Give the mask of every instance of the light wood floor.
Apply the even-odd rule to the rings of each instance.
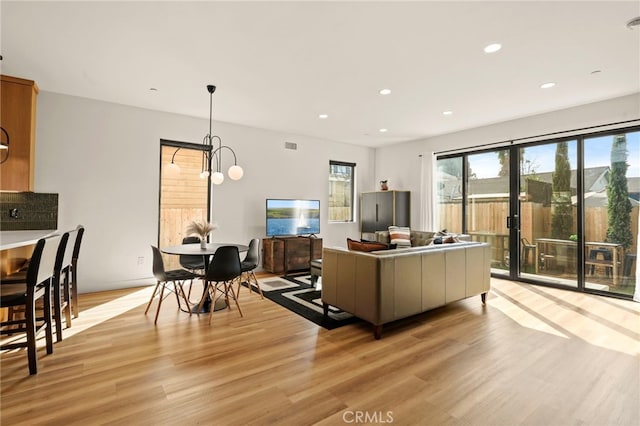
[[[156,327],[152,315],[143,315],[150,288],[81,295],[81,314],[50,356],[39,350],[39,375],[29,377],[25,352],[1,354],[1,425],[183,424],[239,425],[254,424],[301,425],[310,424],[333,425],[372,423],[389,423],[405,425],[640,425],[640,304],[493,279],[487,305],[483,307],[478,296],[386,327],[382,340],[375,341],[367,324],[353,324],[329,332],[267,300],[243,292],[240,299],[245,316],[240,319],[237,310],[215,312],[212,326],[207,325],[207,318],[176,311],[175,298],[167,298]]]

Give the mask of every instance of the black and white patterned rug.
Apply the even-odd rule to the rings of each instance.
[[[330,306],[328,317],[323,320],[323,309],[321,297],[321,277],[315,287],[311,285],[310,274],[304,274],[303,275],[276,277],[260,279],[259,281],[264,297],[317,324],[330,330],[359,320],[348,313]],[[257,288],[253,284],[252,291],[257,292]]]

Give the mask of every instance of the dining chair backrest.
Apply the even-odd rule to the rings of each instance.
[[[67,232],[62,235],[56,260],[55,271],[60,272],[72,266],[74,255],[76,248],[79,252],[79,241],[82,237],[80,233],[80,228],[76,228]]]
[[[210,264],[206,274],[206,281],[229,281],[242,274],[238,248],[235,246],[221,246],[216,251]]]
[[[54,271],[59,274],[62,269],[66,266],[71,263],[71,254],[72,250],[68,250],[69,245],[68,242],[70,238],[69,232],[65,232],[61,237],[58,246],[54,268]],[[68,256],[69,264],[65,263],[65,259],[67,252],[69,252]]]
[[[75,231],[77,231],[76,237],[75,239],[73,252],[72,257],[73,255],[73,260],[77,260],[79,257],[79,253],[85,229],[82,225],[78,225]]]
[[[156,246],[151,246],[153,254],[153,274],[155,278],[159,281],[166,281],[166,274],[162,257],[160,250]]]
[[[248,250],[246,255],[242,263],[243,268],[250,267],[254,268],[258,266],[259,262],[259,239],[255,238],[250,241]]]
[[[37,243],[33,252],[26,279],[28,289],[31,289],[50,279],[54,271],[59,246],[61,240],[61,236],[53,236],[41,239]]]
[[[204,269],[204,261],[203,256],[193,255],[179,255],[179,262],[182,267],[192,270],[197,269]],[[194,236],[184,237],[181,244],[195,244],[200,242],[200,238]]]

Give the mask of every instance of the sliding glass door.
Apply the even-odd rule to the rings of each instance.
[[[582,198],[584,207],[584,260],[585,288],[623,295],[633,295],[636,285],[635,271],[637,267],[638,227],[638,217],[640,193],[640,131],[607,134],[584,139],[585,186]]]
[[[577,218],[580,199],[576,196],[580,179],[577,172],[577,141],[573,139],[514,148],[519,158],[519,191],[518,195],[519,209],[519,241],[520,261],[519,276],[561,286],[578,287],[578,226]]]
[[[510,239],[509,230],[511,225],[510,218],[510,179],[510,149],[496,150],[469,155],[467,159],[468,165],[466,177],[465,219],[465,233],[470,235],[473,241],[488,242],[491,246],[491,267],[493,273],[502,274],[508,274],[511,257],[509,251]]]
[[[492,247],[491,266],[493,275],[519,280],[586,291],[632,297],[636,286],[635,271],[637,267],[638,212],[640,207],[640,128],[606,132],[438,157],[437,174],[439,228],[470,235],[472,240],[488,242]]]

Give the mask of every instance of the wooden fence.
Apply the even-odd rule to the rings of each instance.
[[[508,215],[508,202],[494,201],[474,202],[472,206],[467,206],[467,213],[468,219],[467,232],[477,232],[501,234],[507,234],[506,219]],[[539,238],[547,238],[551,236],[551,207],[546,207],[539,203],[527,202],[521,202],[521,236],[532,242]],[[608,216],[606,207],[586,207],[585,212],[585,221],[584,225],[585,241],[604,242],[606,238]],[[439,215],[440,229],[445,228],[452,232],[461,232],[462,204],[458,202],[453,203],[440,203]],[[634,206],[631,212],[631,233],[633,237],[633,244],[626,252],[637,253],[637,243],[639,206]],[[573,213],[573,225],[572,234],[577,234],[577,210],[574,206]]]

